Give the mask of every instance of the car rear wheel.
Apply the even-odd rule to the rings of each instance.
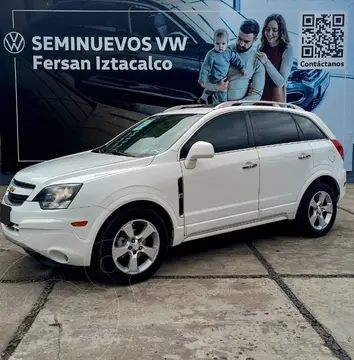
[[[94,262],[95,266],[104,277],[116,284],[128,285],[148,280],[160,267],[167,253],[169,246],[168,231],[162,218],[154,211],[150,209],[138,207],[134,207],[118,212],[115,216],[104,228],[96,242],[94,252]]]
[[[315,183],[306,191],[300,204],[296,218],[296,221],[300,230],[310,237],[320,237],[326,235],[332,228],[336,218],[337,212],[337,197],[332,187],[325,183]]]

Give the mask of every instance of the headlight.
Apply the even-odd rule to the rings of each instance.
[[[82,186],[82,184],[62,184],[56,185],[49,186],[40,191],[40,192],[33,200],[34,202],[38,202],[42,209],[66,209],[70,204],[75,197]]]

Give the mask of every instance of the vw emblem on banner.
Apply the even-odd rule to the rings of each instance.
[[[5,48],[9,53],[13,54],[17,54],[23,51],[23,50],[25,46],[25,40],[24,38],[20,33],[16,32],[9,32],[9,33],[5,35],[3,43]]]

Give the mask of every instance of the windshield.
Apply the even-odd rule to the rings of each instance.
[[[204,115],[202,114],[162,114],[152,116],[142,121],[135,126],[98,149],[94,150],[94,152],[106,153],[136,157],[145,156],[156,155],[165,151],[169,148],[197,121]]]
[[[216,1],[204,2],[200,1],[192,4],[191,6],[195,12],[183,12],[183,8],[182,6],[180,15],[199,35],[203,37],[205,41],[209,43],[213,41],[214,32],[219,28],[224,28],[228,30],[231,41],[236,39],[238,34],[241,23],[245,20],[242,15],[235,10],[233,8],[222,2]]]

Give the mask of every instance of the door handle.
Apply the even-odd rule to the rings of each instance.
[[[249,169],[253,168],[257,166],[257,163],[254,163],[248,162],[241,168],[244,169]]]
[[[311,156],[312,155],[303,153],[297,158],[301,160],[303,159],[307,159],[311,157]]]

